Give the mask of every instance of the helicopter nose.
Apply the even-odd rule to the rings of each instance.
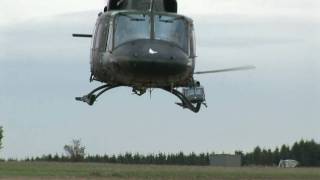
[[[167,42],[156,40],[139,40],[122,45],[113,52],[115,56],[119,55],[118,62],[120,67],[124,72],[129,73],[134,76],[164,77],[171,76],[177,76],[185,73],[191,68],[191,64],[189,59],[186,53],[182,49],[175,45]]]

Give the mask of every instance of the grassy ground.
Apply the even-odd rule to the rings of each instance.
[[[237,180],[316,180],[320,180],[320,169],[312,168],[282,169],[274,168],[225,168],[205,167],[183,166],[166,166],[136,165],[113,165],[109,164],[81,163],[74,164],[70,163],[21,163],[11,162],[9,163],[0,163],[0,179],[16,180],[33,179],[116,179],[165,179],[180,180],[190,179]]]

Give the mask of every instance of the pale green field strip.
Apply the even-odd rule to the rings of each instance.
[[[229,180],[237,180],[241,179],[246,180],[271,180],[275,179],[284,180],[320,180],[320,168],[302,168],[290,169],[268,168],[247,168],[249,167],[241,168],[219,168],[207,166],[165,166],[143,165],[125,165],[109,164],[87,163],[21,163],[11,162],[9,163],[0,163],[0,179],[82,179],[174,179],[206,179]]]

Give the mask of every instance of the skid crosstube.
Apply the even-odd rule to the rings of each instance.
[[[110,90],[121,86],[117,85],[104,85],[95,89],[88,94],[82,97],[75,97],[76,101],[79,101],[84,102],[91,106],[92,106],[101,95]],[[178,105],[184,108],[186,108],[190,110],[195,113],[197,113],[200,111],[202,103],[204,102],[199,102],[194,104],[190,102],[184,94],[175,89],[169,88],[161,88],[164,90],[178,97],[181,101],[181,103],[175,103]]]

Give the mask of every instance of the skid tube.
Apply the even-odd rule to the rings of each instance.
[[[106,92],[115,88],[120,87],[120,85],[111,85],[105,84],[107,85],[103,85],[95,89],[86,95],[82,97],[75,97],[76,101],[79,101],[84,102],[91,106],[94,105],[94,104],[99,97]],[[181,101],[181,103],[175,103],[178,105],[184,108],[186,108],[190,110],[195,113],[197,113],[199,112],[201,108],[202,102],[199,102],[195,105],[188,100],[186,96],[182,93],[175,89],[169,88],[160,88],[178,97]]]
[[[182,102],[183,103],[175,103],[178,105],[184,108],[186,108],[190,110],[195,113],[198,113],[199,112],[201,108],[202,102],[199,102],[195,104],[197,105],[192,104],[187,98],[186,96],[177,90],[176,89],[168,88],[161,88],[164,90],[178,97]]]
[[[91,106],[92,106],[101,95],[110,90],[121,86],[117,85],[110,85],[106,84],[108,85],[103,85],[95,89],[88,94],[82,97],[76,97],[75,100],[78,101],[84,102]],[[96,93],[98,94],[95,94]]]

